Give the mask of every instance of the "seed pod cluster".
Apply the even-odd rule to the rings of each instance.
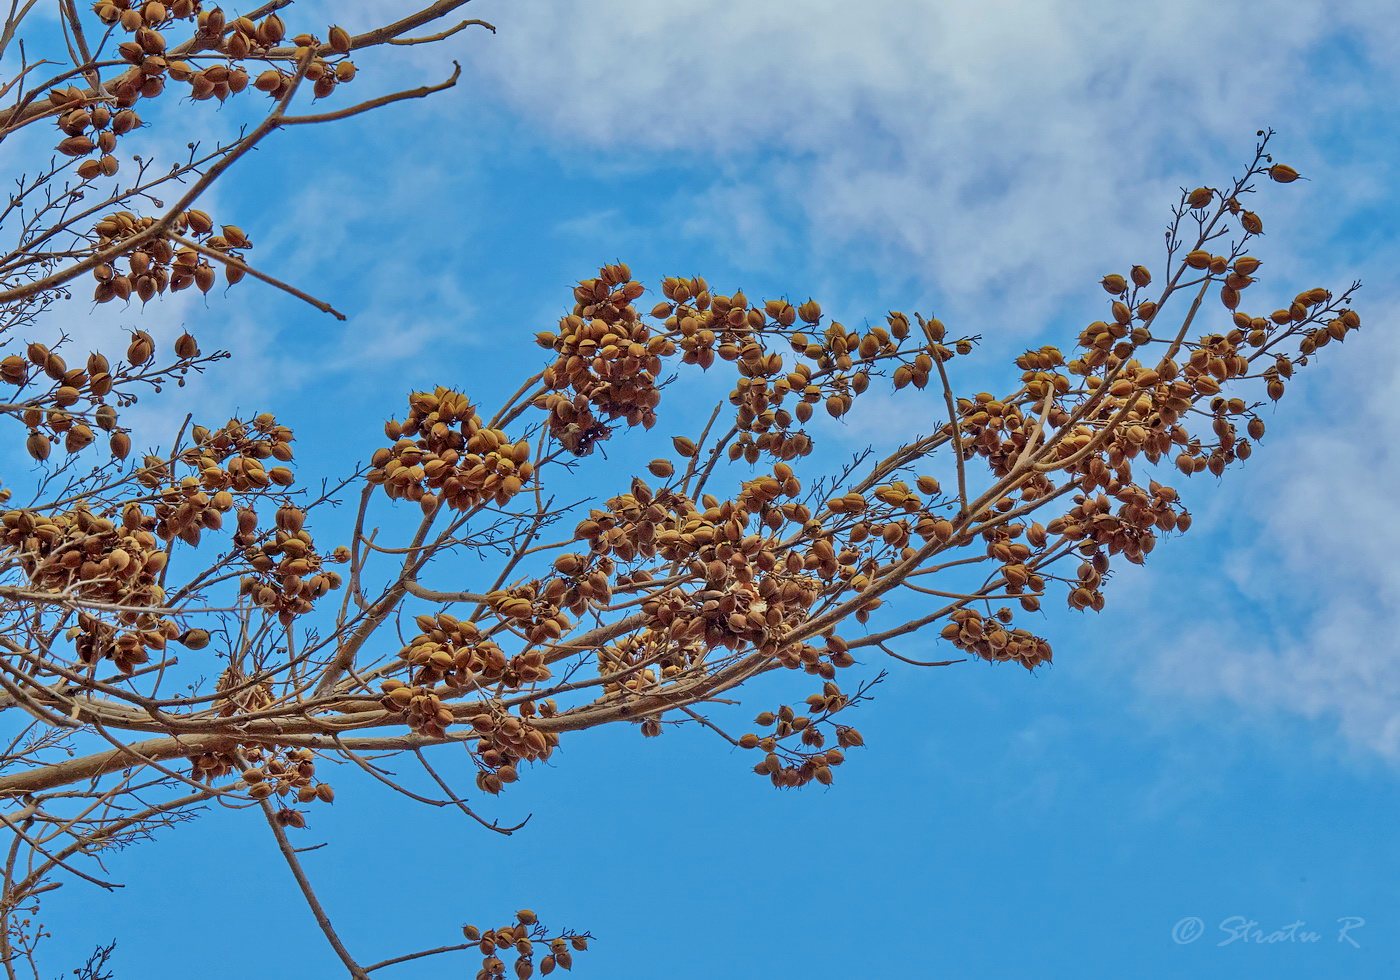
[[[116,410],[103,401],[129,372],[119,369],[113,374],[106,358],[99,354],[89,356],[86,368],[70,368],[60,354],[40,342],[27,344],[26,357],[15,354],[0,358],[0,380],[21,388],[39,380],[41,372],[53,382],[49,390],[28,397],[20,419],[31,428],[25,448],[34,459],[43,461],[50,455],[53,443],[59,436],[67,453],[79,452],[96,440],[92,425],[111,434],[110,445],[113,456],[124,460],[130,449],[130,438],[116,427]],[[150,337],[140,331],[133,338],[133,349],[139,337]],[[88,403],[83,408],[74,408],[80,401]]]
[[[276,796],[280,801],[293,796],[298,804],[334,803],[335,792],[331,784],[316,780],[316,758],[314,750],[304,747],[293,747],[248,745],[241,748],[248,765],[238,775],[244,786],[244,792],[253,800],[265,800]],[[194,759],[197,779],[201,767],[208,759],[218,768],[217,775],[221,776],[238,766],[232,754],[206,753]],[[279,813],[295,815],[297,819],[282,817],[280,821],[286,826],[301,827],[305,825],[303,814],[284,805]],[[214,775],[206,775],[211,781]]]
[[[93,512],[81,502],[68,511],[45,513],[15,509],[0,515],[0,541],[13,554],[33,589],[127,607],[115,616],[117,626],[132,627],[125,632],[85,612],[79,616],[79,632],[73,636],[81,661],[92,664],[103,658],[114,660],[124,672],[146,661],[145,648],[163,649],[167,641],[178,638],[180,631],[171,621],[134,610],[164,605],[165,593],[159,582],[168,557],[152,529],[154,521],[135,504],[128,505],[119,522]]]
[[[67,89],[55,89],[50,94],[50,102],[59,110],[54,119],[63,136],[55,149],[67,157],[83,158],[76,168],[78,176],[85,181],[116,174],[120,164],[114,153],[119,137],[140,125],[139,117],[128,107],[114,112],[106,102],[91,102],[81,90],[71,87]]]
[[[557,733],[543,731],[531,724],[526,717],[532,710],[528,702],[521,709],[521,716],[498,711],[483,711],[470,718],[472,729],[477,738],[476,757],[482,768],[475,778],[479,789],[494,795],[500,793],[505,785],[514,782],[519,778],[518,763],[523,760],[531,761],[548,759],[559,742]]]
[[[381,485],[390,498],[418,501],[426,513],[440,502],[454,510],[469,511],[489,501],[503,507],[518,494],[534,474],[529,441],[512,441],[502,430],[485,427],[470,401],[462,393],[439,386],[434,392],[414,392],[409,399],[410,412],[405,420],[386,423],[385,432],[395,443],[374,453],[367,479],[372,484]]]
[[[752,767],[755,773],[768,776],[776,788],[800,787],[814,780],[823,785],[830,785],[834,779],[833,769],[845,762],[844,749],[862,743],[856,730],[834,722],[831,717],[853,702],[834,682],[827,681],[820,692],[808,696],[802,714],[789,705],[781,705],[776,712],[764,710],[754,720],[759,728],[772,730],[767,734],[747,733],[738,740],[739,748],[765,752],[764,759]],[[838,636],[827,637],[828,650],[845,651],[845,643]],[[835,736],[838,747],[825,749],[828,731]],[[790,745],[795,738],[801,745]]]
[[[643,323],[633,303],[644,291],[625,264],[602,266],[597,278],[582,280],[575,289],[573,311],[560,320],[558,333],[542,332],[536,338],[540,345],[558,354],[544,372],[542,381],[550,391],[536,399],[534,406],[548,412],[550,436],[575,456],[590,455],[595,444],[612,434],[608,423],[621,418],[629,426],[653,427],[661,394],[656,382],[662,370],[662,360],[675,352],[673,341],[655,334]]]
[[[274,699],[270,685],[265,681],[253,682],[235,659],[221,673],[217,682],[215,704],[221,716],[227,717],[243,713],[261,710],[272,704]],[[260,758],[261,746],[251,745],[244,748],[250,758]]]
[[[995,619],[983,616],[975,610],[964,608],[951,614],[949,623],[942,628],[940,635],[958,649],[970,652],[989,661],[1015,661],[1029,670],[1052,659],[1052,651],[1048,642],[1022,629],[1008,629]]]
[[[585,951],[588,947],[588,934],[565,933],[551,938],[531,909],[521,909],[516,916],[516,922],[499,928],[482,931],[471,925],[463,926],[463,933],[469,942],[476,943],[482,957],[482,969],[475,975],[477,980],[506,980],[506,964],[497,954],[516,953],[512,969],[517,980],[528,980],[534,973],[534,956],[537,947],[545,947],[550,951],[541,959],[539,969],[542,976],[552,973],[557,966],[566,970],[572,967],[572,951]]]
[[[413,685],[429,685],[445,683],[452,687],[467,687],[473,683],[498,684],[505,680],[511,661],[495,641],[485,636],[474,622],[460,620],[448,613],[421,615],[416,620],[421,632],[405,644],[398,654],[413,670],[412,681]],[[385,707],[391,710],[405,710],[407,695],[400,694],[386,699]],[[392,708],[388,701],[397,702]]]
[[[254,573],[243,577],[240,584],[240,593],[265,610],[276,613],[283,624],[290,624],[296,616],[305,615],[313,610],[315,601],[341,586],[342,580],[338,573],[325,567],[327,559],[316,551],[311,533],[303,527],[293,531],[279,526],[271,538],[245,547],[241,556]],[[244,522],[244,510],[239,516],[241,527]]]
[[[216,271],[208,258],[191,248],[177,246],[166,236],[156,234],[122,256],[126,263],[125,269],[110,262],[100,264],[92,269],[96,284],[94,300],[100,303],[114,299],[127,300],[135,293],[143,303],[168,290],[178,291],[193,285],[207,293],[216,283]],[[176,233],[195,239],[211,250],[238,259],[253,245],[240,227],[226,224],[217,230],[208,214],[198,209],[190,209],[181,216],[174,229]],[[104,216],[94,227],[100,248],[109,248],[150,229],[156,222],[151,216],[139,217],[127,210]],[[243,278],[243,270],[224,264],[225,277],[230,286]]]

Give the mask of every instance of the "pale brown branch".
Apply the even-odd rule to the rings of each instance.
[[[283,118],[279,123],[286,126],[323,123],[347,118],[405,100],[423,98],[454,86],[461,74],[461,65],[454,61],[454,72],[445,82],[390,94],[345,108],[324,113]]]
[[[179,235],[170,234],[170,240],[271,285],[305,302],[323,312],[331,314],[340,321],[345,321],[348,317],[330,305],[279,279],[255,268],[235,257]]]
[[[470,26],[480,26],[486,28],[492,33],[496,33],[496,28],[488,22],[478,19],[469,19],[435,34],[412,38],[392,38],[386,42],[391,45],[401,45],[405,46],[437,42],[452,36]]]

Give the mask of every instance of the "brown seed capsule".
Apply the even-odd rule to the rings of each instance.
[[[199,350],[195,338],[188,333],[184,333],[175,340],[174,349],[177,356],[183,359],[193,358],[199,355]]]
[[[357,71],[356,66],[351,62],[347,60],[339,63],[336,67],[334,75],[337,82],[346,83],[352,81],[356,75]]]
[[[1198,249],[1190,252],[1185,256],[1185,262],[1190,268],[1197,269],[1205,269],[1211,264],[1212,256],[1210,252]]]
[[[1111,274],[1104,277],[1100,282],[1105,291],[1113,295],[1118,295],[1126,291],[1127,283],[1123,276],[1116,274]]]
[[[117,431],[112,433],[109,442],[109,447],[113,456],[119,459],[125,459],[128,455],[130,451],[131,445],[130,437],[124,432]]]
[[[92,443],[95,437],[91,429],[85,424],[79,423],[67,432],[65,438],[65,450],[69,453],[77,453]]]
[[[1285,164],[1275,164],[1269,168],[1267,172],[1270,178],[1277,182],[1284,183],[1288,183],[1298,179],[1299,175],[1295,169]]]
[[[1139,265],[1134,265],[1130,272],[1131,278],[1134,284],[1139,287],[1144,287],[1150,284],[1151,280],[1151,273],[1146,267]]]
[[[57,147],[58,151],[68,156],[83,156],[93,151],[96,147],[94,141],[86,136],[79,135],[66,138],[59,143]]]
[[[187,630],[179,636],[178,641],[187,648],[193,650],[199,650],[207,646],[210,640],[210,635],[206,630],[194,628]]]
[[[331,26],[328,35],[328,41],[333,51],[340,54],[348,54],[351,49],[351,37],[346,30],[338,26]]]
[[[1243,211],[1240,216],[1241,225],[1246,232],[1253,235],[1258,235],[1262,234],[1263,225],[1261,220],[1255,213],[1248,211]]]
[[[43,461],[47,459],[50,453],[51,443],[47,436],[32,429],[26,441],[26,448],[30,456],[36,460]]]
[[[280,17],[274,13],[268,15],[257,28],[256,35],[259,41],[266,46],[277,45],[285,36],[285,24]]]
[[[154,357],[155,349],[154,341],[149,334],[144,331],[135,331],[127,352],[127,361],[133,365],[142,365],[148,362]],[[113,281],[114,286],[118,280],[124,280],[124,277],[116,277]],[[121,295],[119,288],[116,295]]]
[[[681,436],[675,436],[672,440],[674,448],[677,454],[685,458],[690,458],[695,456],[698,450],[695,443],[687,437]]]
[[[1200,187],[1190,192],[1187,196],[1187,202],[1188,206],[1194,209],[1202,209],[1208,206],[1212,201],[1214,194],[1214,190],[1204,187]]]

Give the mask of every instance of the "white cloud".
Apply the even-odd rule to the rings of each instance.
[[[1284,130],[1280,145],[1334,171],[1350,164],[1302,146],[1341,104],[1357,112],[1369,95],[1343,73],[1307,71],[1318,43],[1366,17],[1375,4],[1277,4],[1255,9],[1238,30],[1222,27],[1214,5],[1198,0],[1172,6],[1087,3],[936,5],[909,0],[855,8],[833,0],[787,3],[609,0],[585,3],[558,0],[491,11],[502,31],[473,45],[472,66],[493,80],[507,100],[572,151],[587,146],[611,156],[642,155],[714,170],[715,184],[762,225],[764,202],[802,207],[811,224],[812,248],[834,262],[849,259],[854,242],[867,246],[867,263],[921,268],[961,314],[994,309],[1003,328],[1032,331],[1068,292],[1084,295],[1085,278],[1133,261],[1155,259],[1168,206],[1182,183],[1219,182],[1244,159],[1256,128],[1274,123]]]

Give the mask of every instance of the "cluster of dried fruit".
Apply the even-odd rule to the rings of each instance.
[[[849,700],[834,683],[828,682],[821,693],[807,697],[807,713],[799,714],[789,705],[781,705],[777,712],[765,711],[756,716],[755,724],[762,728],[772,728],[771,734],[763,736],[751,732],[739,737],[738,744],[741,748],[765,752],[765,758],[752,767],[755,774],[768,776],[776,788],[800,787],[814,780],[823,785],[830,785],[834,780],[833,768],[845,762],[844,749],[864,745],[863,738],[856,729],[831,722],[829,717],[846,707]],[[825,738],[821,724],[828,724],[834,731],[838,747],[824,750]],[[785,748],[783,742],[797,736],[804,749]]]
[[[800,318],[806,328],[815,329],[822,319],[821,306],[811,299],[797,307],[784,300],[767,300],[761,309],[751,306],[742,291],[730,295],[712,294],[705,279],[671,277],[663,280],[662,289],[668,301],[654,306],[650,315],[662,321],[682,353],[681,362],[708,369],[717,358],[735,364],[737,379],[728,401],[735,406],[736,435],[727,448],[728,459],[756,463],[763,454],[778,460],[791,460],[807,455],[813,446],[809,435],[794,425],[810,421],[815,404],[823,403],[829,415],[837,418],[848,412],[857,397],[866,390],[881,361],[901,358],[909,321],[897,313],[890,318],[891,330],[876,326],[863,335],[834,321],[814,338],[794,327]],[[771,349],[770,338],[778,338],[801,359],[787,371],[783,355]],[[894,371],[897,388],[907,383],[908,367],[902,364]],[[782,406],[790,394],[796,398],[792,412]],[[912,359],[921,368],[927,355],[919,354]]]
[[[260,607],[277,615],[282,625],[290,624],[295,617],[307,614],[314,610],[314,602],[342,585],[341,575],[325,567],[327,559],[317,551],[311,533],[299,523],[283,520],[286,513],[301,514],[296,508],[284,507],[278,510],[278,526],[272,538],[244,547],[242,557],[255,574],[243,576],[239,591]],[[239,513],[240,534],[245,526],[255,527],[256,517],[249,508]],[[348,549],[339,545],[330,559],[341,562],[350,560]]]
[[[523,702],[519,715],[490,713],[480,713],[471,718],[472,727],[477,737],[476,756],[483,769],[476,775],[476,786],[485,792],[498,795],[505,784],[517,781],[519,761],[548,760],[560,740],[557,733],[542,730],[529,722],[536,710],[533,702]],[[544,707],[541,714],[554,711],[551,704]]]
[[[219,6],[207,9],[197,0],[175,0],[170,4],[124,0],[100,0],[92,6],[99,19],[133,35],[117,47],[122,59],[136,67],[111,87],[119,105],[131,105],[140,97],[151,98],[163,93],[166,78],[190,85],[190,97],[198,101],[214,98],[222,101],[247,89],[251,77],[242,62],[250,59],[266,62],[308,60],[305,77],[313,83],[316,98],[328,97],[338,85],[355,79],[357,67],[345,57],[353,47],[352,37],[341,27],[330,27],[327,43],[307,32],[290,37],[291,48],[280,47],[287,38],[287,26],[276,13],[268,13],[260,22],[244,15],[230,20]],[[275,98],[284,97],[294,75],[271,66],[260,74],[253,86]],[[182,21],[195,21],[196,31],[190,40],[171,50],[163,31]],[[225,57],[221,63],[200,67],[192,61],[208,60],[210,51]]]
[[[264,461],[270,458],[282,462],[292,461],[294,435],[291,429],[278,423],[272,413],[263,413],[246,423],[233,418],[215,431],[196,424],[191,431],[194,446],[179,454],[179,462],[196,472],[199,484],[204,490],[216,492],[252,493],[273,487],[290,487],[295,481],[291,470],[283,466],[266,467]],[[161,461],[149,456],[147,485],[154,486],[168,477]]]
[[[1052,651],[1047,641],[1022,629],[1008,629],[995,619],[983,616],[974,609],[964,608],[953,613],[948,624],[941,629],[941,636],[958,649],[970,652],[989,661],[1015,661],[1030,669],[1052,660]],[[1010,610],[1004,610],[1009,620]]]
[[[503,507],[529,482],[533,473],[529,440],[512,441],[504,431],[486,426],[464,394],[440,386],[433,392],[417,392],[410,395],[408,417],[403,421],[392,420],[385,425],[385,433],[395,444],[375,451],[366,478],[370,484],[382,485],[389,498],[417,501],[428,514],[441,502],[453,510],[469,511],[488,501]]]
[[[520,687],[518,676],[513,684],[506,678],[512,667],[510,660],[495,641],[484,635],[474,622],[460,620],[447,612],[434,615],[419,615],[417,624],[421,632],[405,644],[398,654],[413,670],[413,684],[420,685],[444,682],[451,687],[462,688],[473,684],[492,685],[506,681],[508,687]],[[401,692],[414,689],[393,681],[386,689],[385,707],[391,710],[406,710],[410,695]]]
[[[127,262],[124,272],[109,261],[100,264],[92,269],[96,284],[94,298],[99,304],[115,299],[128,300],[134,292],[144,303],[167,290],[178,291],[193,285],[206,293],[216,284],[216,272],[209,260],[195,249],[172,242],[171,235],[188,235],[213,252],[241,261],[243,253],[253,246],[242,229],[234,225],[223,225],[216,234],[214,223],[206,212],[190,208],[171,222],[169,229],[150,234],[158,219],[122,210],[103,217],[94,227],[99,248],[106,250],[120,246],[126,239],[139,239],[139,243],[119,257]],[[243,280],[244,270],[238,266],[223,262],[226,281],[231,285]]]
[[[134,504],[127,505],[120,523],[92,512],[82,501],[69,510],[44,513],[12,509],[0,516],[0,542],[23,570],[32,590],[52,597],[69,596],[122,609],[111,615],[115,624],[85,610],[78,614],[78,623],[66,632],[81,664],[92,664],[110,658],[122,672],[130,672],[149,659],[148,649],[163,650],[169,641],[178,640],[195,649],[208,643],[208,633],[198,629],[183,631],[170,619],[142,610],[163,608],[166,595],[160,582],[169,554],[152,532],[153,522]]]
[[[50,91],[49,102],[57,111],[56,124],[64,136],[55,148],[66,157],[85,157],[77,166],[78,176],[85,180],[114,175],[119,171],[119,161],[114,154],[118,138],[141,126],[141,119],[132,108],[113,108],[104,103],[91,103],[83,91],[75,87]]]
[[[603,266],[597,279],[582,280],[574,292],[574,311],[560,320],[558,335],[546,331],[537,335],[537,344],[557,352],[559,357],[544,370],[543,382],[548,391],[535,398],[535,406],[548,412],[550,435],[569,452],[579,456],[590,454],[596,442],[610,436],[609,421],[623,417],[629,426],[653,427],[661,394],[656,382],[662,370],[662,358],[675,353],[672,341],[654,334],[642,321],[631,302],[645,291],[641,284],[631,280],[631,271],[625,264]]]
[[[89,356],[86,372],[81,368],[68,368],[62,356],[41,343],[28,344],[28,360],[17,355],[6,356],[0,363],[0,378],[21,389],[38,379],[28,371],[27,362],[37,367],[53,382],[48,391],[31,399],[21,413],[21,419],[30,429],[26,449],[31,457],[42,462],[51,454],[53,436],[62,435],[65,450],[70,453],[80,452],[96,439],[88,418],[104,431],[111,432],[109,444],[112,454],[118,458],[125,458],[130,449],[129,435],[116,429],[116,410],[103,401],[113,390],[114,380],[105,357],[97,353]],[[69,410],[80,400],[85,400],[95,407],[89,417],[79,410]]]
[[[572,969],[572,951],[587,951],[589,937],[585,934],[567,933],[550,938],[532,910],[522,909],[516,915],[516,923],[483,932],[472,925],[463,926],[463,934],[468,942],[476,943],[483,957],[481,970],[476,974],[476,980],[504,980],[506,965],[498,954],[513,951],[516,955],[512,969],[517,980],[529,980],[535,971],[534,956],[538,946],[550,950],[539,960],[540,975],[549,975],[557,967],[567,970]]]
[[[249,765],[239,773],[241,781],[247,785],[247,793],[252,799],[261,800],[272,796],[285,797],[295,793],[296,803],[307,804],[316,802],[333,803],[335,796],[332,785],[316,780],[315,752],[309,748],[274,747],[266,749],[248,745],[241,750]]]

